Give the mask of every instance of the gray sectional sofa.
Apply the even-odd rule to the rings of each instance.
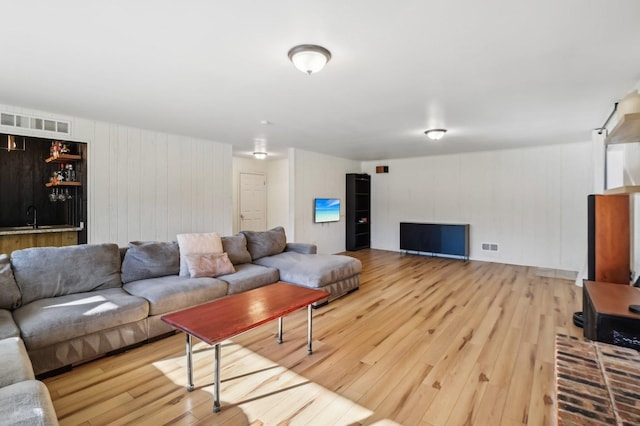
[[[75,246],[34,248],[14,251],[9,259],[0,255],[0,338],[21,337],[37,375],[87,361],[102,355],[172,332],[172,328],[159,319],[162,315],[222,297],[273,283],[279,280],[328,291],[332,300],[358,288],[361,265],[358,260],[347,256],[317,254],[314,245],[287,243],[283,228],[275,228],[265,232],[245,232],[222,238],[222,245],[235,269],[234,273],[216,277],[194,278],[179,275],[180,255],[178,244],[174,242],[131,242],[127,248],[120,248],[115,244],[92,244]]]

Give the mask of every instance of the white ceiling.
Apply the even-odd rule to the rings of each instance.
[[[209,139],[234,145],[234,155],[247,155],[261,142],[275,159],[291,147],[359,160],[387,159],[524,146],[589,141],[592,128],[602,125],[615,103],[640,81],[640,0],[317,0],[223,1],[207,0],[157,1],[24,0],[3,2],[0,29],[0,103]],[[308,76],[295,69],[286,56],[289,49],[298,44],[320,44],[331,51],[333,58],[322,72]],[[446,127],[449,133],[439,142],[429,142],[423,132],[432,127]]]

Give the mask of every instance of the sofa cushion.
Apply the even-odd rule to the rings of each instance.
[[[248,264],[235,265],[236,271],[234,274],[220,276],[219,279],[226,281],[229,285],[228,290],[228,294],[234,294],[250,290],[277,282],[279,279],[279,273],[277,269],[252,264],[248,263]]]
[[[179,247],[177,242],[145,242],[135,241],[129,243],[129,247],[126,251],[122,265],[122,282],[125,283],[137,280],[151,278],[168,275],[178,275],[180,268],[180,256]]]
[[[348,278],[362,272],[362,267],[361,262],[357,259],[347,256],[342,255],[320,254],[303,254],[295,252],[285,252],[277,255],[265,257],[253,262],[260,265],[279,269],[280,280],[313,288],[318,288],[328,284]]]
[[[180,266],[179,275],[186,277],[190,276],[186,260],[185,255],[195,253],[224,253],[220,236],[215,232],[210,233],[200,233],[178,234],[177,237],[179,247],[180,259]]]
[[[20,336],[20,331],[17,326],[10,311],[2,309],[0,309],[0,339],[12,337],[16,337]]]
[[[286,244],[286,237],[284,227],[277,227],[267,231],[260,232],[256,231],[242,231],[247,240],[247,248],[253,261],[266,256],[269,256],[281,253],[285,250]]]
[[[317,245],[313,244],[303,243],[287,243],[286,246],[285,251],[292,251],[297,252],[303,254],[317,254]]]
[[[150,303],[149,315],[160,315],[207,302],[223,296],[227,294],[227,283],[216,278],[195,278],[183,277],[174,275],[154,278],[127,283],[122,287],[129,293],[146,299]]]
[[[0,366],[0,387],[7,386],[22,381],[35,379],[32,366],[22,340],[16,337],[0,340]]]
[[[221,237],[223,247],[223,251],[227,253],[230,260],[234,265],[249,263],[252,261],[251,255],[247,249],[247,241],[245,235],[241,233],[231,236]]]
[[[57,418],[48,389],[42,382],[35,380],[28,380],[0,388],[0,407],[2,407],[2,416],[0,420],[0,424],[7,425],[24,425],[55,426],[59,424]]]
[[[38,247],[14,251],[11,255],[11,260],[16,282],[22,293],[22,306],[35,300],[103,289],[121,287],[119,248],[116,244],[86,244],[82,245],[59,247]]]
[[[13,272],[12,271],[9,256],[5,254],[0,254],[0,309],[14,309],[20,305],[21,293],[15,281]]]
[[[115,288],[82,293],[76,293],[52,298],[40,299],[22,306],[14,311],[14,318],[20,329],[25,344],[28,349],[36,349],[81,336],[116,327],[144,319],[148,316],[149,308],[148,302],[141,298],[130,295],[121,288]]]
[[[185,255],[191,278],[214,277],[227,274],[231,274],[235,272],[234,266],[229,259],[227,253],[217,254],[208,253],[208,254],[193,253]]]

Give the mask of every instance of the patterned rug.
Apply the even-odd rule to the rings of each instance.
[[[558,334],[556,338],[555,366],[557,411],[558,425],[640,425],[640,355],[638,351],[598,342],[585,341],[576,338]]]

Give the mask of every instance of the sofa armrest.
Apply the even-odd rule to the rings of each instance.
[[[317,247],[315,244],[299,243],[287,243],[285,248],[285,252],[291,251],[303,254],[317,254]]]

